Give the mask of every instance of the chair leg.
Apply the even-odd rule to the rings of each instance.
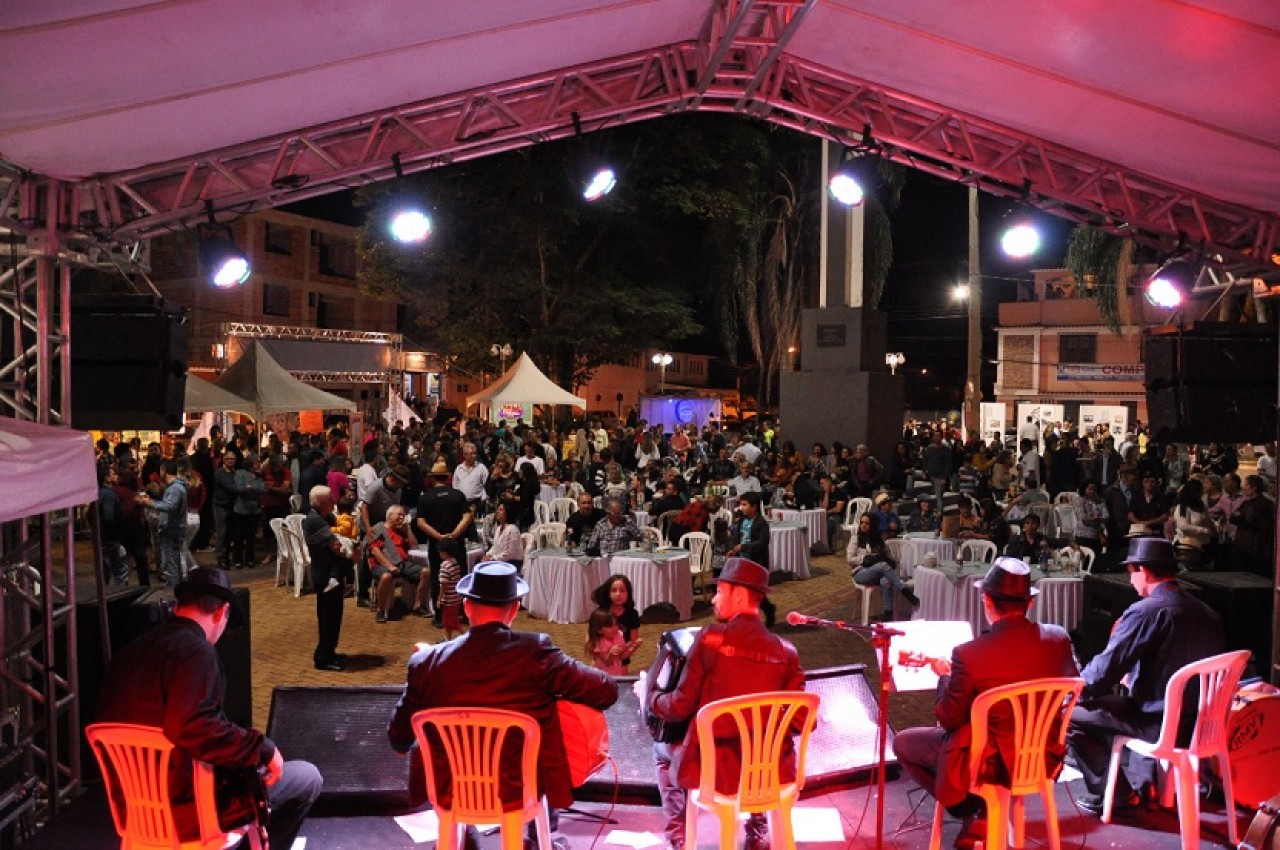
[[[717,806],[713,808],[719,820],[719,847],[723,850],[736,850],[737,846],[738,810],[731,806]]]
[[[1227,821],[1229,844],[1234,847],[1239,844],[1235,799],[1233,791],[1231,774],[1228,756],[1225,752],[1219,752],[1213,756],[1219,769],[1224,796],[1225,813]]]
[[[792,825],[792,808],[793,798],[786,797],[780,800],[779,809],[769,811],[767,815],[770,830],[771,846],[783,850],[797,850]]]
[[[929,845],[929,850],[940,850],[941,846],[941,838],[944,810],[941,804],[935,802],[935,808]]]
[[[459,832],[460,824],[456,823],[451,812],[436,809],[438,821],[438,835],[437,850],[457,850],[461,843]]]
[[[1186,850],[1198,850],[1200,844],[1198,771],[1186,760],[1180,759],[1172,762],[1171,767],[1177,790],[1177,805],[1182,846]]]
[[[1044,807],[1046,830],[1048,835],[1050,850],[1061,850],[1061,836],[1055,797],[1055,784],[1051,781],[1045,781],[1040,790],[1040,794]]]
[[[1010,803],[1012,834],[1009,844],[1012,848],[1025,848],[1025,796],[1013,797]]]
[[[983,795],[987,804],[987,831],[983,850],[1007,850],[1010,820],[1010,794],[1002,789],[993,789],[995,793]]]
[[[695,801],[696,791],[688,791],[685,812],[685,850],[696,850],[697,844],[697,823],[699,812],[699,808]]]
[[[536,818],[535,828],[536,828],[539,845],[539,850],[552,850],[552,843],[550,834],[548,804],[545,798],[543,798]]]
[[[1102,822],[1111,823],[1115,786],[1118,776],[1120,757],[1124,750],[1124,744],[1128,739],[1118,735],[1114,740],[1110,757],[1104,792]]]
[[[500,838],[502,850],[522,850],[523,844],[523,829],[524,823],[521,812],[510,812],[503,815],[500,826]],[[540,845],[538,850],[549,850],[548,845]]]

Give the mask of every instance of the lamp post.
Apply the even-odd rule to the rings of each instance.
[[[490,348],[490,352],[492,356],[500,358],[501,368],[502,373],[505,373],[507,359],[511,357],[514,352],[510,344],[504,343],[500,345],[495,343]]]
[[[901,352],[891,352],[885,354],[885,361],[891,370],[891,374],[896,375],[896,368],[905,363],[905,355]]]
[[[653,355],[651,359],[653,363],[659,366],[660,371],[659,394],[663,394],[665,390],[664,386],[665,382],[665,373],[667,366],[673,362],[673,358],[671,354],[663,352],[658,352]]]

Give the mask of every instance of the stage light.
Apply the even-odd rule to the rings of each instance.
[[[1159,308],[1172,310],[1179,308],[1190,293],[1196,278],[1196,271],[1190,262],[1180,259],[1175,259],[1167,262],[1149,279],[1145,287],[1145,297],[1150,304]]]
[[[967,300],[970,295],[970,285],[962,283],[955,286],[952,293],[953,300],[958,302]]]
[[[846,207],[855,207],[864,202],[867,192],[874,186],[878,176],[881,147],[873,137],[871,125],[866,123],[861,132],[861,139],[855,147],[846,147],[842,153],[841,161],[828,180],[828,191],[832,199]]]
[[[1002,249],[1008,257],[1018,259],[1023,259],[1034,254],[1039,250],[1041,241],[1039,231],[1031,222],[1023,220],[1015,223],[1006,230],[1001,239]]]
[[[831,198],[844,206],[853,207],[860,205],[865,199],[865,193],[852,169],[846,164],[834,173],[829,180],[828,189]]]
[[[425,213],[418,209],[410,207],[404,207],[393,213],[389,221],[389,231],[394,238],[401,243],[406,244],[420,243],[431,233],[431,220]]]
[[[611,167],[602,166],[590,173],[584,185],[582,196],[587,202],[593,202],[603,197],[611,192],[617,184],[617,177],[615,172]]]
[[[200,265],[207,279],[217,288],[229,288],[243,283],[250,277],[250,265],[246,256],[231,239],[225,236],[211,234],[202,237],[199,243],[198,252]]]

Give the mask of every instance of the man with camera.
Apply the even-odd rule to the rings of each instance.
[[[667,822],[665,832],[672,850],[684,849],[687,790],[699,786],[700,755],[695,717],[700,707],[719,699],[772,690],[804,690],[804,677],[794,645],[768,632],[760,618],[760,605],[768,591],[768,569],[746,558],[729,558],[719,577],[713,605],[718,622],[702,629],[693,641],[681,680],[668,692],[658,689],[671,683],[649,683],[659,672],[657,667],[638,679],[634,690],[649,713],[669,723],[690,721],[680,740],[654,743],[658,785]],[[736,738],[717,744],[718,792],[735,793],[742,758]],[[745,822],[746,850],[769,850],[767,824],[763,815],[754,814]],[[783,782],[794,780],[794,755],[789,740],[783,759]]]

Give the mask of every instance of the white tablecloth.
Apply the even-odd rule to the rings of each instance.
[[[1070,631],[1076,627],[1081,619],[1083,607],[1083,577],[1055,577],[1042,578],[1036,585],[1040,592],[1032,605],[1028,615],[1032,621],[1056,624]]]
[[[770,571],[781,571],[794,574],[798,579],[810,579],[809,534],[807,526],[793,522],[770,522]]]
[[[915,593],[920,598],[919,617],[926,620],[960,620],[970,623],[975,635],[988,629],[981,603],[981,590],[974,586],[974,582],[983,576],[989,567],[984,564],[965,564],[963,576],[957,580],[952,573],[933,568],[921,566],[915,570]],[[1029,618],[1036,622],[1056,624],[1070,630],[1075,628],[1081,617],[1083,605],[1083,577],[1037,578],[1033,585],[1040,591],[1028,612]]]
[[[606,559],[568,554],[564,549],[548,549],[534,550],[525,560],[523,573],[531,588],[524,604],[530,615],[557,623],[582,623],[587,621],[595,607],[590,597],[593,590],[605,581],[610,571]]]
[[[650,516],[648,512],[640,509],[633,511],[633,518],[635,523],[638,528],[644,528],[650,524]]]
[[[483,547],[473,543],[468,543],[466,548],[467,564],[467,573],[481,560],[485,550]],[[426,564],[429,560],[429,548],[425,546],[408,551],[409,556]]]
[[[770,518],[777,521],[800,523],[806,525],[808,529],[811,549],[818,554],[826,554],[830,551],[828,542],[826,514],[821,508],[800,510],[796,509],[771,509]]]
[[[686,550],[669,549],[664,552],[647,553],[640,550],[630,549],[615,553],[609,560],[606,573],[597,584],[602,583],[612,573],[625,575],[631,581],[638,610],[642,612],[649,606],[664,602],[671,604],[677,609],[681,621],[690,619],[693,605],[692,575],[690,569],[690,555]]]
[[[932,535],[916,536],[913,532],[901,536],[906,541],[911,542],[914,546],[918,560],[923,563],[927,553],[931,552],[935,554],[938,563],[946,563],[954,560],[956,552],[956,544],[954,540],[940,538]]]

